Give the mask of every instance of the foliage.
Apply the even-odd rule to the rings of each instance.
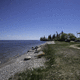
[[[49,35],[48,38],[48,40],[51,40],[51,35]]]
[[[71,40],[73,40],[73,42],[76,38],[74,34],[70,33],[68,33],[68,34],[63,32],[63,31],[60,33],[59,34],[56,30],[56,34],[53,34],[52,38],[50,34],[48,37],[49,38],[41,37],[40,40],[43,41],[53,41],[51,40],[60,41],[65,41],[66,39]]]
[[[48,41],[47,37],[46,39],[45,37],[46,36],[42,37],[41,36],[40,41]]]
[[[65,33],[63,33],[60,38],[60,41],[65,41],[66,38],[67,40],[67,34]]]
[[[74,34],[70,33],[67,34],[67,35],[70,39],[75,38],[76,38]]]
[[[77,46],[80,47],[80,45]]]
[[[55,34],[53,34],[52,39],[52,40],[55,39]]]

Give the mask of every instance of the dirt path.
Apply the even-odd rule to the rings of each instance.
[[[78,44],[73,44],[75,45],[70,45],[70,47],[78,49],[80,49],[80,47],[77,47]]]

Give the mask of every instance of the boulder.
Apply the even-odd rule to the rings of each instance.
[[[34,48],[37,49],[39,47],[37,46]]]
[[[34,51],[30,49],[29,52],[30,52]]]
[[[29,52],[33,52],[33,50],[29,49],[31,50],[26,51]]]
[[[30,60],[31,58],[31,56],[27,56],[23,59],[26,60]]]
[[[28,49],[27,54],[29,51]]]
[[[32,46],[32,50],[35,50],[34,46],[33,48]]]
[[[40,51],[41,49],[41,47],[37,48],[37,51]]]
[[[40,51],[35,50],[34,54],[35,53],[38,53]]]
[[[37,56],[39,58],[40,58],[46,54],[42,51],[40,51]]]

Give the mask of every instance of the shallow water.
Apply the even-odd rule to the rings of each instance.
[[[15,57],[16,59],[16,57],[21,55],[25,53],[27,53],[28,50],[32,48],[30,47],[34,47],[41,44],[46,43],[44,41],[34,40],[0,40],[0,64],[6,63],[6,62]]]

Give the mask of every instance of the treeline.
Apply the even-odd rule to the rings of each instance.
[[[56,34],[51,35],[53,36],[49,35],[47,39],[45,36],[40,38],[40,41],[54,41],[52,40],[57,41],[64,41],[67,40],[65,39],[72,40],[76,39],[75,35],[72,33],[68,33],[68,34],[63,32],[63,31],[60,33],[59,34],[56,30]]]

